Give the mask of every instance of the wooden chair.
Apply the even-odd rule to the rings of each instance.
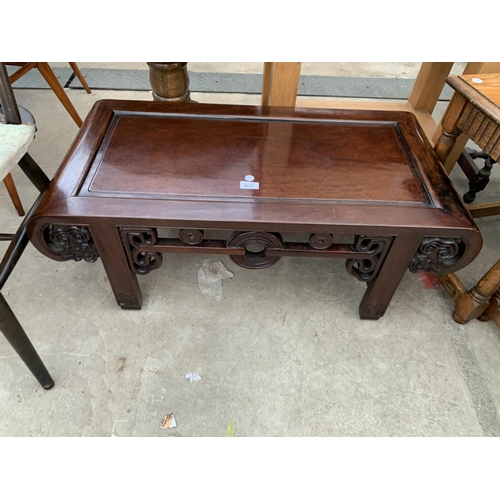
[[[26,230],[26,222],[38,204],[40,195],[29,211],[15,234],[0,233],[0,241],[10,241],[10,244],[0,264],[0,329],[24,362],[44,389],[53,388],[54,382],[18,320],[1,292],[4,285],[14,269],[29,241]],[[1,156],[4,160],[9,158],[14,162],[19,154],[23,155],[18,164],[26,175],[39,191],[43,192],[49,183],[49,179],[28,153],[23,151],[27,148],[24,137],[21,141],[13,140],[11,131],[13,126],[23,127],[20,134],[29,140],[30,130],[22,122],[18,107],[15,100],[4,63],[0,63],[0,98],[7,125],[2,124],[0,127],[9,127],[8,134],[0,133],[0,151],[5,153]],[[0,164],[0,171],[7,171],[12,165],[5,166],[5,161]],[[21,143],[19,152],[14,150],[14,145],[18,147]]]
[[[44,62],[33,62],[29,63],[15,62],[5,63],[5,65],[20,66],[19,70],[8,77],[11,84],[18,80],[29,71],[34,68],[38,69],[44,78],[79,128],[82,124],[82,120],[48,63]],[[25,214],[22,204],[12,177],[9,172],[3,179],[4,184],[17,212],[20,216],[24,216]],[[76,63],[70,62],[71,67],[87,93],[92,93],[80,70]],[[26,124],[26,119],[22,121]]]

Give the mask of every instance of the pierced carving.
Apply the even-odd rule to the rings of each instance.
[[[146,228],[139,229],[121,229],[121,235],[129,260],[132,271],[140,275],[145,275],[151,272],[152,270],[157,269],[161,266],[163,259],[161,252],[150,251],[155,244],[158,238],[156,229]]]
[[[202,242],[204,238],[204,234],[203,231],[194,229],[182,229],[179,234],[179,239],[184,243],[190,245],[196,245]]]
[[[365,254],[357,258],[347,259],[346,264],[347,272],[361,281],[367,282],[373,279],[377,274],[382,264],[393,238],[385,237],[369,237],[361,235],[356,237],[354,245],[355,251]]]
[[[448,268],[458,263],[465,251],[466,247],[465,243],[461,239],[455,238],[446,238],[433,237],[429,238],[424,238],[418,250],[412,260],[409,266],[409,270],[413,273],[418,273],[422,271],[429,271],[438,274],[446,274]]]
[[[99,257],[99,255],[92,238],[89,230],[87,226],[48,225],[44,230],[44,237],[47,245],[53,253],[61,257],[62,260],[72,260],[79,261],[84,260],[87,262],[95,262]]]
[[[279,233],[251,232],[237,232],[232,234],[229,238],[227,244],[227,248],[245,248],[245,255],[229,255],[229,258],[238,265],[245,268],[254,269],[261,269],[269,267],[276,263],[282,257],[276,256],[272,256],[266,255],[266,251],[272,249],[283,249],[284,245],[281,235]],[[253,250],[248,248],[252,246],[257,246],[260,250]]]
[[[319,250],[327,249],[333,244],[334,240],[332,235],[327,233],[318,233],[316,234],[312,234],[309,239],[309,245],[313,248]]]

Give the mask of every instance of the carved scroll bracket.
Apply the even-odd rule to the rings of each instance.
[[[379,270],[385,259],[385,257],[393,240],[391,237],[373,237],[361,235],[356,237],[353,249],[363,255],[346,260],[346,266],[347,272],[361,281],[367,282],[375,278]]]
[[[163,259],[161,252],[151,251],[151,247],[154,246],[158,238],[157,229],[147,228],[139,228],[135,229],[122,229],[120,233],[129,261],[132,271],[137,274],[141,275],[145,275],[151,272],[152,270],[157,269],[161,266]]]
[[[89,228],[85,226],[67,225],[58,225],[52,224],[45,227],[43,231],[44,240],[47,246],[52,252],[63,260],[72,260],[79,261],[84,260],[87,262],[95,262],[99,257],[99,255],[92,238]]]

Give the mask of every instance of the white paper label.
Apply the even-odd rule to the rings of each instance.
[[[259,182],[254,182],[240,181],[240,189],[244,189],[257,190],[259,189]]]

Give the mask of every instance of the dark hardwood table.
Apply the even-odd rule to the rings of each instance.
[[[94,261],[100,256],[119,306],[138,309],[143,305],[137,277],[160,267],[164,252],[194,252],[202,254],[227,254],[237,265],[260,270],[274,264],[283,256],[332,257],[345,259],[348,273],[368,284],[359,309],[361,319],[377,319],[383,315],[406,270],[448,273],[464,267],[478,254],[483,239],[451,184],[413,114],[404,112],[333,110],[105,100],[95,104],[28,225],[30,240],[42,253],[55,260]]]

